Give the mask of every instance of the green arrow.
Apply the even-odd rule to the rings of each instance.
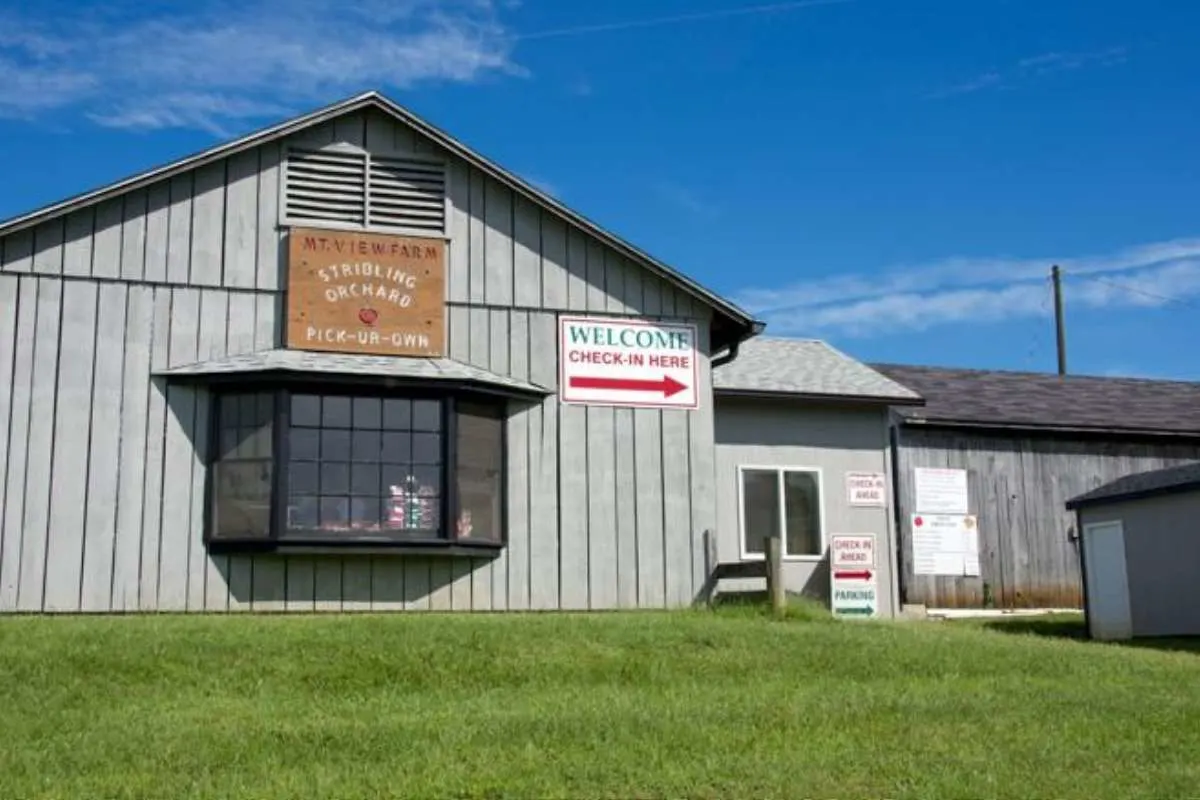
[[[840,609],[835,612],[844,615],[864,615],[869,616],[874,613],[873,607],[867,606],[863,607],[855,607]]]

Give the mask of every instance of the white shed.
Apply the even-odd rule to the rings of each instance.
[[[1085,610],[1089,633],[1094,639],[1113,640],[1160,636],[1200,636],[1200,462],[1129,475],[1069,500],[1065,506],[1075,512],[1080,538]]]

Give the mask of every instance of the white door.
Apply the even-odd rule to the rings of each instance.
[[[1083,533],[1087,591],[1087,621],[1092,638],[1105,640],[1129,639],[1132,634],[1132,626],[1123,527],[1119,520],[1086,525]]]

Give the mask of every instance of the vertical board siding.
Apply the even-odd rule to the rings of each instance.
[[[223,230],[225,222],[225,207],[227,159],[197,169],[194,174],[194,191],[191,208],[191,267],[189,284],[193,286],[221,286],[224,280],[223,245]]]
[[[143,507],[138,602],[139,609],[155,609],[158,605],[158,567],[162,544],[162,509],[167,401],[165,382],[160,378],[149,378],[148,383],[148,410],[146,422],[145,487],[143,497]],[[152,371],[164,369],[168,366],[169,342],[172,314],[172,289],[161,287],[154,290],[151,330],[150,366]]]
[[[193,174],[185,173],[170,179],[170,208],[168,213],[167,262],[167,280],[173,284],[190,284],[190,268]]]
[[[586,461],[588,588],[588,604],[590,608],[606,609],[618,606],[618,547],[616,517],[620,505],[629,499],[618,496],[616,489],[616,449],[614,409],[607,407],[588,407],[586,418],[587,457]]]
[[[43,223],[36,227],[34,233],[35,248],[33,258],[33,272],[48,275],[61,275],[63,268],[65,229],[65,220],[61,218]]]
[[[1068,499],[1124,475],[1200,459],[1199,445],[995,436],[936,430],[900,429],[897,472],[904,601],[929,607],[1080,607],[1083,598],[1073,515],[1064,508]],[[914,575],[910,518],[915,508],[914,472],[916,467],[950,467],[968,470],[970,510],[978,519],[981,576],[975,577]]]
[[[283,234],[278,228],[281,179],[283,173],[282,158],[282,146],[278,143],[270,143],[259,149],[259,165],[257,195],[257,214],[256,237],[257,241],[256,268],[256,287],[261,290],[278,290],[286,285],[283,280],[286,258],[282,246]]]
[[[634,409],[634,498],[637,528],[638,607],[663,607],[666,601],[665,581],[664,505],[662,475],[662,432],[661,411]]]
[[[188,547],[188,608],[224,611],[228,606],[228,587],[224,577],[228,569],[228,557],[223,555],[209,556],[203,543],[205,515],[204,503],[210,456],[210,416],[212,412],[211,392],[202,388],[196,392],[196,409],[192,429],[189,436],[193,448],[190,521]],[[201,293],[197,360],[206,360],[224,356],[227,351],[227,333],[229,322],[230,292],[211,289]]]
[[[15,385],[14,374],[18,327],[20,278],[16,275],[0,274],[0,610],[4,609],[4,577],[6,573],[5,563],[11,555],[7,552],[4,530],[5,504],[8,468],[12,455],[9,447]],[[25,457],[22,451],[20,458]]]
[[[32,229],[25,229],[13,233],[0,240],[0,271],[16,273],[32,273],[34,240],[34,234]]]
[[[186,610],[188,605],[188,565],[195,449],[192,440],[195,423],[198,389],[190,385],[168,383],[166,387],[166,412],[164,445],[158,592],[158,608],[162,610]],[[173,289],[171,324],[168,349],[168,364],[175,366],[196,361],[197,351],[201,290]]]
[[[115,198],[101,203],[95,207],[94,231],[92,245],[91,275],[98,278],[121,278],[121,249],[124,214],[123,204],[121,198]]]
[[[692,599],[692,538],[692,508],[694,500],[689,465],[689,412],[680,410],[664,410],[661,415],[663,526],[664,583],[665,603],[674,607],[688,604]]]
[[[253,288],[258,284],[257,263],[259,247],[258,231],[260,207],[259,189],[260,149],[254,149],[233,156],[228,160],[227,179],[224,195],[224,224],[223,247],[224,277],[222,285],[233,288]]]
[[[144,189],[125,195],[124,201],[121,234],[120,274],[122,279],[128,281],[140,281],[144,278],[147,215],[148,207],[148,197]]]
[[[91,398],[81,398],[81,402],[91,407],[89,454],[87,460],[87,516],[83,542],[83,568],[80,608],[85,611],[106,611],[112,608],[112,585],[119,496],[118,488],[125,341],[128,288],[122,284],[102,284],[99,291]]]
[[[58,360],[57,396],[44,408],[43,415],[53,421],[55,430],[50,488],[50,514],[45,543],[45,610],[74,611],[79,605],[81,564],[84,555],[85,514],[93,513],[87,497],[90,414],[92,399],[98,288],[96,283],[84,281],[66,281],[63,287],[61,340],[63,347]]]
[[[154,292],[147,286],[130,286],[128,292],[123,345],[121,349],[123,360],[120,417],[120,440],[117,475],[117,518],[113,555],[112,610],[137,610],[147,459],[147,425],[149,416],[150,362],[151,343],[153,334]]]
[[[534,609],[552,609],[559,607],[559,516],[560,496],[558,491],[559,445],[557,397],[550,397],[529,410],[530,477],[530,606]],[[557,317],[551,313],[530,313],[530,354],[557,353]],[[557,361],[542,357],[530,359],[530,379],[540,385],[553,388],[557,383]]]
[[[616,540],[617,606],[623,608],[635,608],[638,604],[638,525],[634,447],[634,409],[614,409],[614,461],[616,512],[615,517]]]
[[[38,611],[43,609],[46,574],[45,569],[49,533],[56,397],[58,372],[63,283],[61,279],[40,278],[38,282],[36,305],[36,321],[33,343],[32,385],[30,399],[26,467],[24,478],[24,511],[21,534],[22,542],[17,608],[23,611]]]
[[[171,210],[171,181],[160,181],[149,187],[145,233],[144,280],[150,283],[162,283],[168,279],[167,258],[169,235],[169,221]]]
[[[531,482],[529,433],[530,429],[531,404],[526,401],[509,402],[506,436],[507,446],[506,480],[507,498],[507,591],[506,606],[513,611],[529,609],[530,489]],[[509,368],[511,376],[523,380],[529,380],[530,344],[529,316],[527,312],[517,311],[511,314],[509,330]]]
[[[485,303],[494,306],[507,306],[512,304],[514,295],[513,209],[511,191],[494,180],[489,179],[485,182],[483,216],[484,244],[483,251],[485,282]]]
[[[84,277],[91,275],[93,253],[95,209],[88,207],[66,217],[66,238],[64,246],[64,259],[63,272],[65,276]]]
[[[6,477],[4,491],[2,548],[0,552],[0,610],[17,609],[24,542],[24,505],[28,459],[29,434],[32,412],[34,345],[36,336],[38,279],[34,277],[20,277],[17,290],[16,321],[12,344],[11,391],[7,422]]]

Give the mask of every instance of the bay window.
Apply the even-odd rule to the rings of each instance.
[[[337,546],[432,547],[455,545],[496,548],[504,543],[504,400],[466,396],[305,387],[292,389],[219,391],[214,397],[216,446],[211,471],[208,541],[210,545]]]

